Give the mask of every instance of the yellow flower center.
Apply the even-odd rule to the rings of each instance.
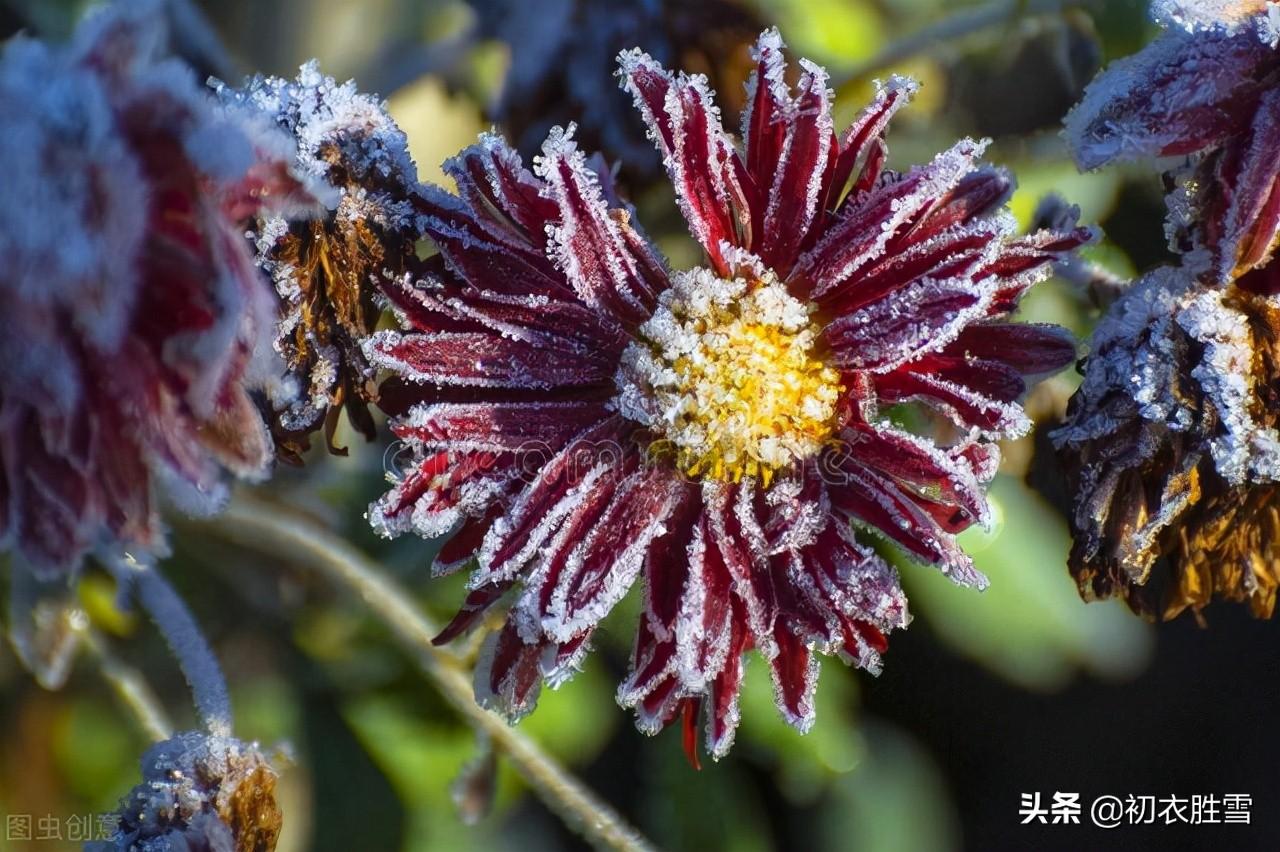
[[[738,482],[743,476],[759,477],[767,487],[775,472],[816,453],[833,431],[837,401],[840,393],[839,374],[813,355],[818,330],[810,318],[813,308],[793,298],[771,275],[765,280],[721,279],[706,269],[678,274],[652,317],[640,327],[638,337],[624,353],[619,376],[619,409],[624,415],[645,424],[662,436],[651,445],[654,452],[671,455],[680,469],[690,476]]]

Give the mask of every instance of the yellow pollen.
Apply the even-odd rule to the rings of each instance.
[[[644,421],[663,437],[653,443],[652,451],[673,456],[676,465],[691,477],[732,481],[748,476],[758,478],[767,486],[777,471],[817,452],[833,432],[837,399],[840,393],[839,373],[813,355],[818,329],[809,319],[812,309],[790,296],[772,277],[763,281],[726,281],[703,269],[679,276],[652,319],[640,328],[641,341],[625,354],[620,380],[622,413]]]

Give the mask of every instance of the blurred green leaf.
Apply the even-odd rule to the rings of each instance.
[[[1058,689],[1080,668],[1103,676],[1121,678],[1134,676],[1147,662],[1154,644],[1150,627],[1113,601],[1090,604],[1082,603],[1065,565],[1070,543],[1064,521],[1040,497],[1014,478],[1000,475],[991,490],[995,519],[991,533],[975,528],[965,532],[959,540],[992,583],[984,593],[958,587],[933,568],[911,564],[895,553],[915,614],[923,619],[954,649],[1015,682],[1036,689]]]

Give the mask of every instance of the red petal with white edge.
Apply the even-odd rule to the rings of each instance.
[[[875,376],[874,381],[879,401],[889,404],[904,402],[921,402],[931,407],[961,427],[977,429],[989,438],[1019,437],[1030,429],[1031,423],[1020,405],[986,396],[971,387],[923,372],[914,372],[908,365],[890,373]]]
[[[1032,376],[1053,373],[1072,363],[1076,358],[1076,342],[1068,330],[1059,326],[1022,323],[985,323],[969,326],[944,350],[943,354],[986,361],[997,361],[1025,376]]]
[[[596,625],[629,590],[644,563],[649,548],[654,540],[666,532],[665,522],[684,500],[689,499],[691,489],[669,470],[655,467],[637,471],[619,486],[611,504],[590,533],[570,554],[543,613],[542,627],[547,635],[561,641],[567,641]]]
[[[847,452],[859,463],[891,478],[926,491],[935,491],[945,501],[964,510],[969,522],[984,522],[989,513],[983,485],[975,476],[973,468],[966,460],[954,458],[931,443],[928,439],[888,427],[854,423],[840,435],[847,443]]]
[[[975,270],[982,259],[991,257],[992,245],[1011,234],[1012,228],[998,219],[960,224],[927,240],[901,245],[841,285],[828,290],[817,300],[835,321],[923,278],[944,280]]]
[[[1006,170],[990,166],[981,166],[963,178],[941,203],[904,238],[895,241],[894,251],[900,251],[908,244],[915,244],[932,239],[939,234],[993,213],[1008,200],[1015,186],[1015,181]]]
[[[363,342],[364,353],[375,366],[391,370],[408,381],[441,385],[535,389],[596,384],[613,378],[613,360],[601,355],[587,355],[574,349],[534,345],[493,334],[473,332],[402,333],[394,331],[380,331]]]
[[[1013,310],[1024,293],[1033,285],[1048,278],[1052,271],[1052,264],[1062,258],[1064,254],[1094,241],[1098,233],[1091,228],[1081,227],[1068,230],[1044,230],[1004,243],[994,261],[976,273],[977,277],[990,278],[998,282],[991,310],[993,316]]]
[[[743,655],[749,647],[749,639],[745,626],[745,616],[735,604],[730,620],[732,631],[725,665],[711,683],[707,695],[706,750],[717,761],[729,752],[732,745],[740,717],[739,698],[744,667]]]
[[[547,223],[555,218],[558,212],[556,204],[542,195],[543,185],[524,166],[519,155],[501,136],[491,133],[482,133],[478,143],[467,148],[444,163],[443,169],[457,184],[459,193],[477,215],[491,217],[495,226],[510,229],[518,233],[534,248],[540,248],[545,242],[544,230]]]
[[[616,697],[619,705],[625,708],[638,707],[658,689],[674,682],[674,674],[676,667],[675,645],[672,641],[660,639],[651,628],[647,621],[642,619],[637,629],[630,671],[618,688]],[[651,730],[653,719],[640,719],[640,729],[656,734],[656,730]]]
[[[878,301],[837,318],[824,329],[823,336],[833,350],[832,363],[840,368],[885,372],[914,360],[926,352],[937,351],[954,339],[964,327],[986,315],[992,299],[991,286],[980,284],[963,274],[947,279],[923,279],[890,294]]]
[[[398,437],[415,441],[427,448],[470,452],[479,450],[517,452],[546,458],[580,433],[610,416],[606,403],[594,402],[442,403],[415,407],[410,414],[393,425],[393,431]],[[541,459],[534,458],[529,461],[536,465]]]
[[[537,644],[526,644],[509,621],[502,629],[490,635],[482,649],[474,674],[475,698],[480,707],[496,711],[512,721],[520,719],[534,709],[541,686],[541,675],[539,664],[542,648]]]
[[[446,576],[466,566],[474,557],[488,528],[500,513],[500,507],[494,506],[483,517],[468,519],[443,545],[433,561],[431,573],[433,577]]]
[[[768,170],[770,182],[758,185],[761,192],[768,187],[763,207],[763,230],[756,238],[757,252],[766,265],[783,277],[789,272],[802,245],[806,243],[811,228],[823,210],[826,200],[830,172],[834,167],[834,129],[826,72],[821,68],[801,59],[805,71],[799,82],[799,94],[791,106],[782,149],[778,159]]]
[[[883,140],[889,122],[899,109],[907,104],[919,88],[914,80],[894,75],[884,84],[877,82],[877,91],[873,100],[841,135],[831,188],[833,195],[829,200],[840,205],[857,200],[857,192],[853,191],[844,199],[840,198],[855,170],[861,167],[861,171],[855,181],[855,188],[869,188],[879,177],[882,164]]]
[[[867,468],[858,469],[856,465],[846,465],[841,470],[844,483],[830,486],[831,498],[834,506],[851,517],[862,521],[896,543],[911,555],[939,566],[957,584],[986,588],[987,581],[973,566],[971,561],[948,532],[905,491],[890,479]]]
[[[809,290],[813,298],[820,298],[827,292],[843,284],[859,271],[886,256],[886,248],[894,237],[904,232],[930,212],[972,170],[987,143],[965,139],[936,157],[929,165],[914,168],[909,173],[883,185],[845,208],[817,244],[802,255],[793,269],[789,280]]]
[[[417,201],[424,218],[425,232],[437,245],[449,266],[457,275],[476,288],[512,293],[532,293],[553,296],[569,295],[572,291],[545,255],[516,232],[494,226],[491,221],[483,221],[459,199],[435,187],[424,187],[423,198]]]
[[[552,605],[554,596],[570,565],[570,559],[583,541],[592,535],[614,503],[625,478],[635,467],[634,459],[626,469],[604,471],[599,477],[589,481],[568,496],[564,502],[567,507],[562,518],[552,520],[554,532],[549,542],[539,547],[536,567],[526,579],[521,597],[513,609],[513,618],[524,637],[530,641],[552,638],[558,641],[566,641],[574,636],[550,636],[545,627],[546,614]],[[593,623],[584,629],[595,628]]]
[[[667,532],[654,542],[647,555],[644,570],[644,618],[657,636],[664,640],[672,638],[682,595],[691,566],[691,547],[700,518],[701,503],[694,498],[682,502],[666,523]]]
[[[819,663],[813,652],[784,619],[778,619],[773,635],[779,652],[768,662],[775,687],[775,701],[785,720],[802,733],[808,732],[815,718],[814,698],[819,668]]]
[[[762,654],[769,657],[774,650],[771,638],[774,621],[777,615],[777,599],[770,566],[766,552],[767,540],[754,511],[753,501],[756,491],[755,482],[748,479],[735,486],[714,482],[704,483],[704,498],[707,508],[708,549],[715,547],[731,579],[734,593],[744,606],[750,631]]]
[[[731,620],[735,608],[731,599],[732,578],[716,545],[712,542],[709,523],[704,515],[694,528],[687,550],[688,571],[681,593],[678,612],[674,627],[679,679],[686,690],[699,691],[723,669],[730,652],[733,626]]]
[[[1138,53],[1114,62],[1088,86],[1081,101],[1065,118],[1065,135],[1081,169],[1093,169],[1118,159],[1190,154],[1216,144],[1238,132],[1254,110],[1263,85],[1263,71],[1273,60],[1274,52],[1251,31],[1232,36],[1211,30],[1192,35],[1172,30],[1158,37]]]
[[[446,644],[472,630],[495,604],[497,604],[514,585],[514,581],[506,581],[488,585],[471,591],[466,597],[462,606],[449,623],[432,640],[432,644],[439,646]]]
[[[720,249],[721,240],[746,249],[750,244],[750,207],[739,173],[746,174],[732,143],[720,124],[720,117],[704,78],[670,74],[648,55],[634,49],[619,55],[619,73],[623,87],[630,92],[661,153],[680,206],[695,239],[701,243],[716,271],[725,272]]]
[[[909,365],[909,369],[916,374],[930,375],[936,379],[962,386],[997,402],[1008,403],[1017,401],[1026,391],[1028,385],[1020,373],[1002,362],[968,357],[963,355],[927,354]]]
[[[439,300],[437,309],[461,320],[476,323],[503,336],[537,345],[594,355],[596,360],[613,356],[623,348],[627,339],[612,322],[603,321],[598,312],[577,301],[533,295],[516,295],[465,288]]]
[[[537,167],[559,209],[559,222],[551,231],[555,257],[580,299],[588,305],[611,314],[624,324],[635,325],[651,315],[657,293],[652,292],[614,216],[626,216],[622,211],[610,210],[602,194],[596,175],[587,168],[586,161],[567,131],[556,128],[545,141]]]
[[[1224,152],[1224,157],[1234,154],[1238,158],[1233,185],[1227,189],[1228,203],[1220,228],[1218,280],[1224,283],[1270,261],[1280,234],[1280,172],[1276,169],[1280,158],[1280,91],[1272,90],[1263,95],[1246,136],[1232,143],[1233,152]]]
[[[512,576],[537,555],[539,548],[556,530],[564,518],[601,478],[621,470],[631,457],[626,445],[625,426],[619,418],[613,417],[583,432],[567,443],[536,471],[532,480],[516,497],[505,515],[497,519],[487,534],[478,555],[481,567],[472,583],[481,584],[495,578]]]
[[[758,187],[763,188],[772,186],[775,167],[779,163],[792,116],[791,93],[785,79],[786,68],[783,42],[776,28],[762,32],[752,52],[757,65],[748,82],[747,105],[742,117],[742,134],[745,144],[747,170]]]

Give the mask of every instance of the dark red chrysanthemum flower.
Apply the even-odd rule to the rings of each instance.
[[[1268,262],[1280,237],[1280,78],[1280,4],[1255,0],[1158,0],[1152,4],[1153,17],[1166,31],[1135,55],[1116,61],[1089,85],[1080,104],[1066,118],[1066,133],[1081,168],[1093,169],[1119,159],[1190,155],[1170,176],[1177,188],[1170,197],[1170,232],[1176,248],[1182,251],[1206,250],[1210,269],[1204,277],[1224,284]]]
[[[954,535],[987,514],[983,485],[996,471],[998,437],[1022,433],[1029,425],[1018,403],[1030,376],[1056,370],[1073,359],[1074,344],[1060,328],[1010,323],[1003,319],[1057,258],[1090,238],[1085,228],[1015,237],[1016,225],[1002,207],[1012,182],[1004,172],[978,164],[984,143],[966,140],[906,174],[885,169],[884,128],[915,89],[910,80],[892,79],[848,130],[835,133],[825,71],[806,61],[795,92],[785,82],[781,39],[770,30],[760,37],[740,151],[723,128],[703,78],[669,73],[639,51],[622,54],[620,77],[646,119],[706,262],[701,268],[671,272],[615,195],[607,175],[591,167],[566,130],[552,132],[531,174],[500,138],[487,136],[447,164],[460,192],[425,191],[426,230],[441,250],[421,276],[387,292],[407,330],[375,334],[365,345],[371,361],[396,373],[380,390],[396,434],[417,453],[415,464],[369,513],[380,533],[454,534],[437,559],[440,572],[478,560],[464,608],[436,641],[457,637],[507,596],[512,600],[505,626],[490,638],[476,677],[479,698],[516,718],[531,709],[543,679],[553,686],[572,674],[600,621],[639,579],[645,594],[631,671],[617,694],[651,733],[683,714],[690,742],[702,711],[710,754],[722,756],[733,741],[744,652],[755,648],[768,661],[783,716],[803,731],[813,720],[818,651],[876,670],[889,632],[908,620],[896,572],[853,534],[853,525],[873,530],[965,585],[984,584]],[[886,408],[911,402],[938,416],[945,442],[910,433],[889,420]]]
[[[189,508],[218,500],[225,471],[252,477],[263,473],[271,458],[270,440],[246,390],[253,375],[259,334],[270,331],[275,306],[244,238],[244,222],[264,207],[314,201],[289,172],[292,156],[288,140],[242,116],[221,110],[179,62],[162,58],[164,36],[153,4],[118,5],[88,19],[69,46],[55,50],[24,38],[9,44],[0,63],[0,153],[6,168],[0,187],[0,322],[0,353],[6,365],[0,377],[0,540],[43,576],[65,577],[89,551],[153,553],[165,547],[156,511],[157,482]]]

